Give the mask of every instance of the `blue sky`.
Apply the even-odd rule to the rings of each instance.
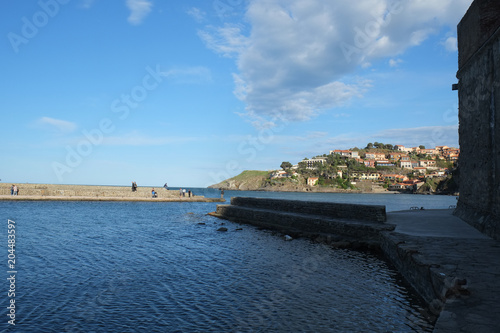
[[[344,0],[194,0],[182,1],[136,0],[56,0],[22,1],[6,0],[0,4],[1,95],[0,106],[2,115],[0,180],[10,183],[44,183],[128,185],[131,181],[150,186],[208,186],[246,170],[269,170],[278,168],[282,161],[298,162],[304,158],[326,153],[333,149],[361,148],[373,141],[411,146],[458,145],[457,93],[451,90],[457,70],[456,27],[472,0],[360,0],[355,2]]]

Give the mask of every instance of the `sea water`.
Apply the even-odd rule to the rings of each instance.
[[[426,321],[420,301],[405,285],[400,276],[387,262],[373,254],[332,248],[303,239],[286,241],[277,233],[220,220],[205,214],[216,209],[215,203],[84,202],[22,202],[0,202],[2,249],[4,256],[2,311],[0,332],[15,332],[423,332],[432,330],[432,324]],[[386,204],[396,210],[417,206],[447,208],[456,199],[448,197],[406,196],[363,195],[300,194],[256,192],[234,193],[226,191],[226,195],[262,196],[327,201]],[[8,220],[15,221],[15,296],[9,295],[8,238]],[[15,300],[15,326],[9,323],[8,308],[11,299]],[[194,189],[194,193],[217,196],[219,191]],[[217,232],[223,222],[228,232]],[[393,200],[400,200],[398,207]]]

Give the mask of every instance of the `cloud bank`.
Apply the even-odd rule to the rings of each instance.
[[[369,67],[372,61],[385,58],[396,58],[407,49],[418,45],[447,25],[452,30],[470,4],[472,0],[422,0],[418,1],[402,0],[385,0],[331,1],[317,0],[254,0],[249,3],[245,16],[248,25],[226,23],[219,27],[210,26],[199,32],[207,47],[223,56],[235,58],[239,73],[234,73],[235,95],[246,104],[246,115],[259,121],[279,116],[291,121],[307,120],[319,112],[343,105],[353,98],[362,96],[364,91],[370,86],[370,82],[362,79],[345,79],[360,67]],[[450,50],[451,39],[445,44]]]

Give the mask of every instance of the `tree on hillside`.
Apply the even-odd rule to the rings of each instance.
[[[386,144],[385,147],[385,149],[393,150],[394,148],[395,147],[391,144]]]
[[[423,145],[420,145],[419,148],[421,149],[425,149],[427,148]]]
[[[372,149],[373,147],[373,143],[369,142],[371,143],[368,143],[365,149]]]
[[[281,163],[280,167],[284,170],[286,171],[286,170],[291,168],[293,166],[290,162],[286,161],[285,161]]]

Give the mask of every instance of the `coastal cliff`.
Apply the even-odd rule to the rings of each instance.
[[[245,170],[240,174],[234,177],[225,180],[219,183],[209,186],[209,188],[221,189],[228,190],[261,190],[265,185],[266,180],[269,178],[269,172],[265,171]]]
[[[209,188],[228,190],[253,191],[295,192],[312,192],[335,193],[400,193],[456,195],[458,191],[458,187],[455,180],[452,176],[438,177],[429,179],[419,187],[417,191],[405,190],[397,190],[389,191],[380,184],[375,183],[371,181],[359,181],[353,182],[352,188],[347,189],[331,186],[325,186],[317,185],[313,186],[307,185],[306,179],[300,175],[295,178],[289,178],[271,179],[272,172],[252,170],[247,170],[236,176],[210,186]]]
[[[339,192],[358,193],[367,192],[372,193],[372,188],[371,183],[367,187],[366,185],[361,189],[343,189],[331,187],[317,186],[312,186],[306,185],[306,180],[301,177],[297,179],[270,179],[270,172],[266,171],[247,170],[236,176],[210,186],[209,188],[228,190],[255,191],[295,192]],[[385,192],[382,188],[381,190]]]

